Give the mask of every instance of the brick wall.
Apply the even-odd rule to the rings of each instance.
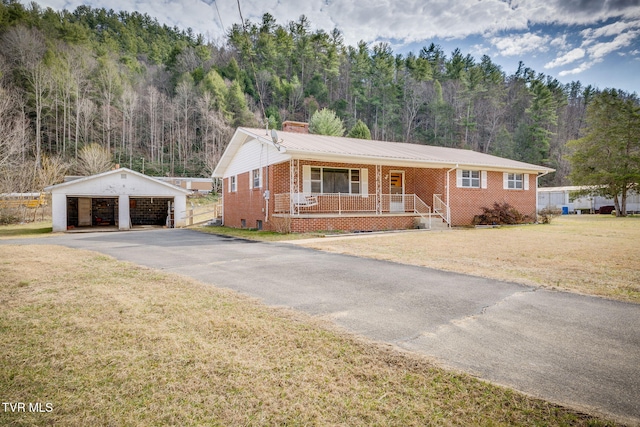
[[[382,171],[382,194],[389,194],[390,190],[390,175],[392,171],[397,172],[404,172],[405,180],[405,194],[416,194],[423,202],[432,207],[434,194],[443,194],[445,191],[445,169],[433,169],[402,167],[391,167],[383,166]],[[373,183],[369,186],[373,185],[375,195],[375,167],[373,170]],[[370,180],[372,179],[370,171]]]
[[[457,226],[471,225],[474,216],[482,213],[482,207],[492,207],[495,202],[502,203],[508,203],[521,213],[535,218],[536,210],[536,174],[529,174],[529,190],[507,190],[503,189],[503,172],[487,172],[487,189],[475,188],[457,188],[456,181],[455,170],[450,175],[450,184],[451,188],[450,193],[451,200],[450,205],[452,225]]]
[[[262,187],[258,188],[249,188],[250,172],[237,175],[236,188],[236,192],[229,192],[229,178],[225,178],[223,182],[224,186],[224,221],[226,226],[238,228],[258,228],[258,221],[262,221],[264,229],[268,229],[265,223],[265,200],[263,196],[265,180],[265,174],[266,168],[263,168],[263,174]],[[270,170],[269,182],[272,182],[272,171]],[[270,201],[271,211],[273,202]]]
[[[330,231],[378,231],[416,228],[415,218],[411,216],[406,217],[377,216],[369,216],[365,217],[346,217],[316,218],[291,218],[291,232],[297,232]]]
[[[309,124],[305,122],[286,121],[282,123],[282,130],[286,132],[301,133],[307,134],[308,133],[309,133],[308,127],[309,129]]]

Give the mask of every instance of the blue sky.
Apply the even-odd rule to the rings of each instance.
[[[271,13],[281,25],[296,20],[303,14],[309,18],[313,29],[331,30],[336,27],[343,33],[345,44],[355,45],[360,39],[372,44],[379,41],[389,41],[396,53],[419,52],[420,48],[433,42],[440,45],[448,56],[456,47],[478,59],[485,53],[508,74],[514,73],[520,60],[537,72],[552,76],[564,83],[579,80],[585,85],[592,85],[601,89],[612,87],[640,94],[640,0],[363,0],[239,0],[244,18],[259,22],[265,12]],[[239,21],[238,0],[39,0],[38,4],[58,10],[73,10],[82,3],[94,7],[147,13],[161,23],[185,29],[189,27],[212,42],[223,43],[225,30]]]

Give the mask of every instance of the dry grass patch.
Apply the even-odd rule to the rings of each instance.
[[[53,246],[0,246],[0,333],[3,339],[0,354],[0,395],[3,402],[34,402],[51,403],[53,411],[44,413],[15,413],[0,411],[0,425],[346,425],[612,425],[604,421],[586,416],[461,375],[438,369],[421,357],[360,341],[307,316],[269,308],[247,298],[190,280],[125,263],[96,253]]]
[[[539,286],[543,286],[627,301],[640,302],[640,218],[617,218],[606,216],[584,215],[558,218],[552,224],[480,229],[456,229],[449,232],[429,232],[380,235],[359,239],[322,239],[303,244],[313,248],[422,266]]]

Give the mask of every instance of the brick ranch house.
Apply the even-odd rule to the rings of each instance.
[[[429,227],[439,223],[451,226],[470,225],[475,215],[482,213],[482,207],[491,207],[494,202],[507,202],[522,213],[535,217],[537,210],[537,178],[554,170],[553,169],[462,149],[327,136],[293,132],[270,133],[264,129],[238,128],[213,173],[213,177],[222,179],[223,224],[230,227],[301,232],[325,230],[366,231]]]

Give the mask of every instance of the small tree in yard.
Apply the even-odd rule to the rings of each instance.
[[[343,123],[336,115],[334,111],[324,108],[315,112],[311,118],[309,124],[309,132],[312,134],[335,136],[343,136],[345,131]]]
[[[360,120],[358,120],[352,129],[349,131],[348,136],[352,138],[371,140],[371,134],[369,129],[365,123]]]
[[[626,216],[626,206],[628,191],[640,188],[640,103],[637,97],[611,88],[596,95],[587,110],[587,134],[582,138],[568,142],[573,151],[569,158],[572,168],[570,177],[574,185],[590,186],[590,190],[586,190],[581,193],[603,196],[613,198],[617,216]]]

